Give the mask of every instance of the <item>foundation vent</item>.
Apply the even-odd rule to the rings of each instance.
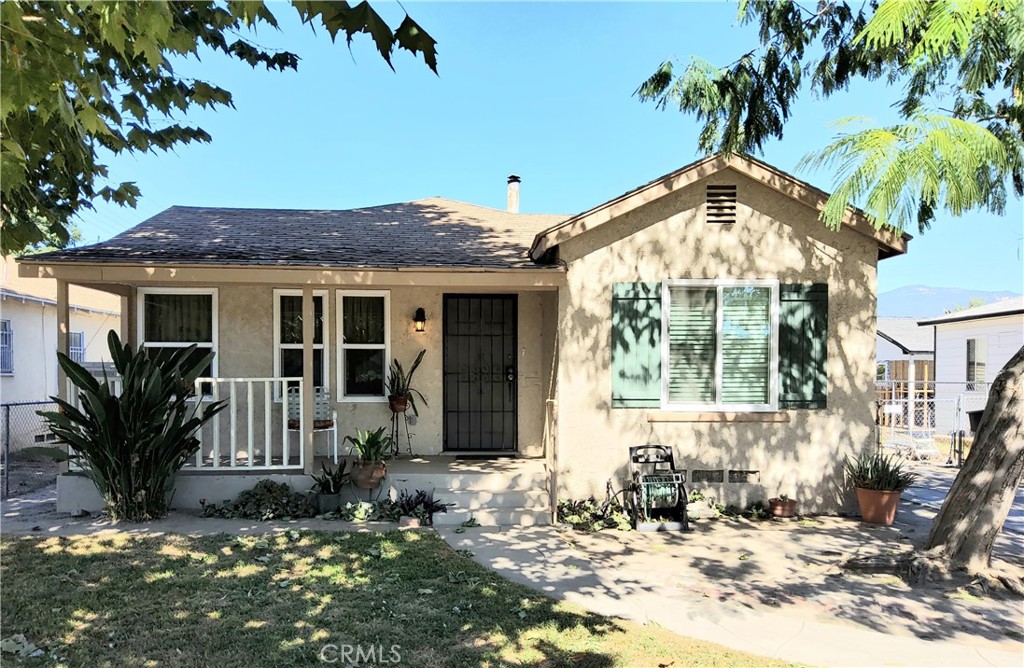
[[[722,483],[724,480],[724,474],[723,470],[704,470],[698,469],[691,472],[691,483]]]
[[[706,190],[706,219],[708,223],[731,224],[736,222],[737,198],[737,185],[707,185]]]

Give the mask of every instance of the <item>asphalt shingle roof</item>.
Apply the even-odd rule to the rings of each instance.
[[[358,268],[536,268],[526,254],[537,233],[568,218],[562,215],[518,214],[440,198],[427,199],[351,210],[292,210],[174,206],[105,242],[32,256],[31,260],[102,263],[353,267]]]
[[[907,352],[918,353],[933,352],[934,346],[934,339],[932,327],[919,326],[916,318],[902,317],[879,317],[877,321],[877,332]]]

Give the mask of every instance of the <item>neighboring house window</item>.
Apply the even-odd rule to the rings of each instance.
[[[138,293],[139,306],[138,310],[140,341],[145,348],[184,348],[194,344],[200,349],[217,350],[217,289],[169,288],[139,288]],[[217,362],[216,356],[202,373],[203,378],[216,376]]]
[[[390,320],[389,291],[339,291],[338,299],[339,321],[339,383],[344,400],[365,401],[385,400],[385,379],[389,362]]]
[[[667,281],[663,290],[662,334],[662,406],[667,409],[723,407],[732,410],[761,410],[774,408],[777,403],[777,376],[778,284],[769,281],[729,282],[688,281]]]
[[[85,361],[85,351],[84,332],[69,332],[69,356],[72,361],[82,365]]]
[[[801,408],[826,408],[827,400],[828,285],[824,284],[780,285],[772,280],[748,281],[716,281],[693,280],[658,283],[614,283],[612,293],[612,406],[616,408],[662,408],[668,410],[721,411],[756,411]]]
[[[880,362],[876,364],[876,381],[889,381],[891,372],[890,369],[890,364],[889,360],[884,362]]]
[[[979,386],[985,382],[985,370],[987,355],[987,346],[986,339],[970,338],[966,340],[966,371],[967,391],[974,391],[982,388]]]
[[[302,304],[303,299],[301,290],[275,290],[275,376],[284,377],[302,377],[304,364]],[[315,388],[323,388],[328,386],[327,359],[325,342],[328,338],[326,313],[327,291],[315,291],[313,298],[314,315],[313,362],[313,382]],[[289,387],[299,385],[293,381],[289,383]],[[279,389],[274,393],[279,395]]]
[[[4,319],[0,321],[0,373],[7,374],[14,374],[13,355],[14,335],[10,319]]]

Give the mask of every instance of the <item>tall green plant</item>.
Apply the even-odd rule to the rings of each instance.
[[[918,477],[915,473],[904,470],[903,464],[892,455],[884,455],[880,453],[866,453],[855,459],[847,457],[844,466],[846,472],[854,487],[871,490],[902,492],[912,485]]]
[[[86,462],[85,470],[99,490],[113,519],[143,521],[160,517],[169,510],[175,475],[200,447],[197,434],[204,424],[225,407],[224,401],[204,405],[190,398],[194,383],[213,359],[214,353],[201,351],[195,346],[179,349],[132,348],[122,344],[116,332],[110,331],[108,345],[114,366],[121,378],[121,394],[112,393],[105,371],[103,383],[65,355],[58,353],[59,364],[75,386],[81,408],[55,397],[60,412],[40,412],[52,433],[76,451]]]
[[[418,410],[415,399],[417,395],[426,407],[427,401],[420,391],[412,387],[413,377],[423,358],[426,351],[421,349],[407,372],[398,360],[394,359],[389,368],[389,373],[386,383],[386,389],[389,396],[400,397],[406,397],[414,413],[418,417]]]

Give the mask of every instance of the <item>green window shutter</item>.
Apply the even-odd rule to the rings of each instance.
[[[722,332],[721,351],[722,355],[721,402],[725,404],[768,404],[770,399],[771,353],[771,313],[772,291],[766,287],[736,287],[724,289],[722,293]]]
[[[661,284],[655,282],[613,283],[612,307],[612,407],[660,407],[661,392]]]
[[[828,284],[780,285],[779,337],[779,408],[826,408],[827,395]]]
[[[669,341],[668,398],[671,403],[713,403],[715,398],[716,312],[717,290],[713,288],[695,288],[670,286],[671,302],[668,327]]]

